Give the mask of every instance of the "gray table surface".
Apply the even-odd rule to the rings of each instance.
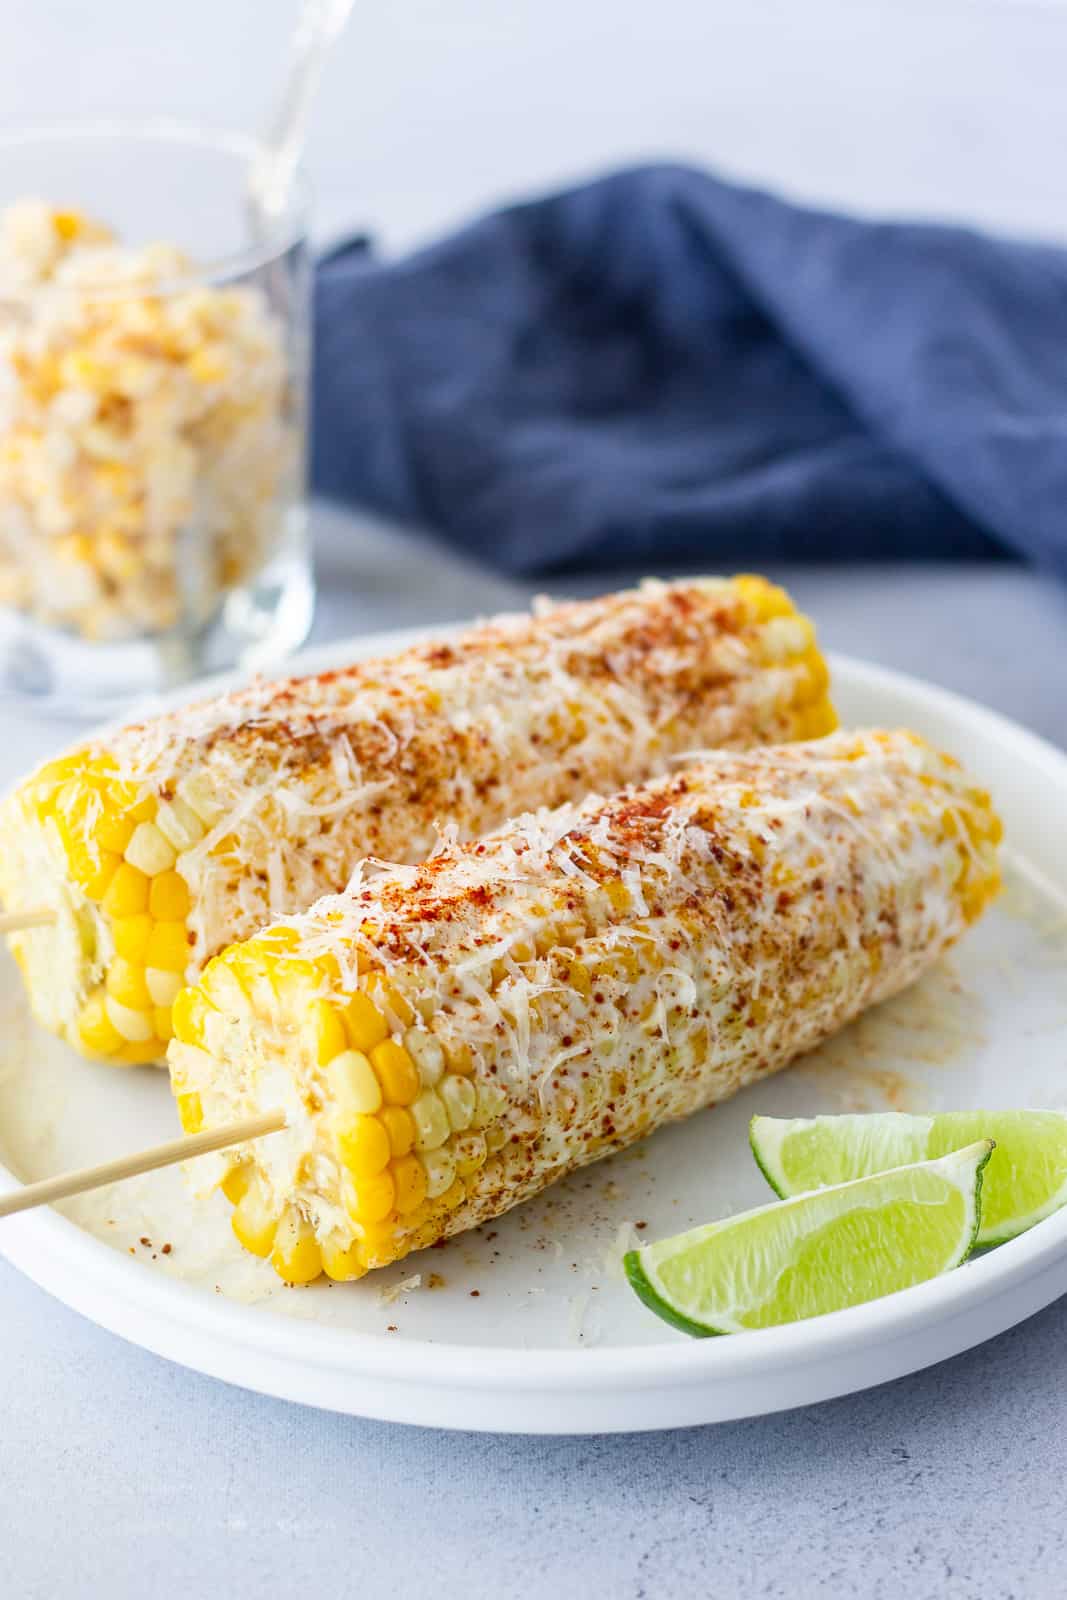
[[[1067,1590],[1067,1551],[1062,1484],[1067,1467],[1067,1308],[1060,1302],[1018,1329],[938,1368],[851,1398],[762,1420],[627,1438],[536,1439],[450,1434],[336,1417],[240,1392],[165,1363],[88,1324],[0,1263],[0,1594],[7,1600],[243,1599],[294,1594],[529,1597],[603,1595],[615,1600],[681,1595],[920,1597],[1053,1597]],[[818,619],[826,645],[920,674],[980,699],[1067,746],[1067,595],[1020,567],[783,569],[779,575]],[[451,620],[522,601],[532,589],[491,578],[416,540],[319,511],[317,529],[322,596],[315,638],[425,621]],[[3,782],[63,734],[0,713]],[[591,592],[605,583],[595,577],[551,586],[559,592]]]

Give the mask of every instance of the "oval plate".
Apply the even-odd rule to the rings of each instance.
[[[0,1250],[35,1282],[100,1325],[173,1361],[250,1389],[346,1413],[436,1426],[547,1433],[642,1430],[753,1416],[852,1392],[954,1355],[1024,1319],[1067,1290],[1067,1211],[942,1279],[861,1307],[784,1328],[702,1342],[673,1334],[643,1309],[624,1283],[619,1262],[626,1247],[771,1198],[747,1150],[747,1120],[756,1111],[793,1117],[822,1111],[1063,1104],[1067,1017],[1062,976],[1067,949],[1067,757],[1017,726],[953,694],[847,658],[835,658],[836,697],[844,722],[909,725],[953,751],[991,788],[1005,821],[1010,849],[1006,892],[999,904],[935,972],[786,1073],[571,1178],[495,1223],[353,1285],[288,1289],[234,1243],[221,1196],[193,1200],[181,1172],[161,1173],[0,1223]],[[0,958],[0,1189],[173,1135],[174,1112],[164,1076],[151,1070],[125,1073],[83,1061],[30,1023],[10,958]],[[429,633],[405,631],[309,653],[297,665],[307,671],[398,648]]]

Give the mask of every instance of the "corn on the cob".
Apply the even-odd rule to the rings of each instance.
[[[962,932],[996,890],[999,825],[985,793],[970,786],[957,764],[909,733],[868,732],[708,759],[698,767],[603,800],[526,817],[473,844],[451,846],[421,866],[366,872],[344,894],[221,954],[176,1002],[170,1073],[187,1130],[282,1106],[289,1130],[228,1157],[216,1175],[234,1205],[233,1229],[249,1251],[270,1256],[284,1279],[351,1278],[498,1214],[567,1172],[781,1068],[869,1006],[906,986]]]
[[[675,752],[710,745],[740,746],[823,733],[833,726],[825,669],[810,626],[782,591],[755,577],[662,584],[485,626],[459,639],[308,679],[264,685],[125,731],[41,768],[5,805],[0,891],[7,909],[51,904],[58,925],[13,936],[37,1017],[82,1051],[124,1065],[161,1058],[170,1035],[170,1006],[178,990],[217,950],[345,885],[354,863],[366,855],[413,862],[430,851],[439,819],[469,838],[526,809],[621,785],[665,769]]]

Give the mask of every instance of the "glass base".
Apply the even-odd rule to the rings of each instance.
[[[119,715],[132,704],[173,689],[202,676],[239,668],[249,672],[270,672],[303,643],[310,629],[314,606],[314,585],[307,555],[282,552],[251,583],[229,593],[216,616],[202,628],[113,643],[94,643],[45,627],[17,613],[0,611],[0,701],[23,711],[48,715],[106,718]]]

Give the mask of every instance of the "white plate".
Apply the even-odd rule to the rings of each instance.
[[[33,1280],[98,1323],[174,1361],[248,1388],[340,1411],[392,1420],[495,1431],[561,1432],[642,1430],[755,1415],[851,1392],[951,1356],[1022,1320],[1067,1290],[1067,1212],[940,1280],[868,1305],[786,1328],[699,1342],[672,1333],[640,1306],[621,1277],[620,1251],[632,1237],[647,1240],[769,1198],[747,1150],[746,1124],[755,1110],[798,1116],[820,1110],[1064,1104],[1067,1000],[1062,977],[1067,949],[1067,756],[980,707],[905,677],[843,658],[833,661],[837,702],[845,722],[910,725],[957,753],[993,789],[1015,859],[1004,899],[935,973],[790,1071],[571,1179],[498,1222],[354,1285],[288,1289],[234,1243],[221,1197],[193,1203],[179,1172],[159,1174],[0,1224],[0,1249]],[[0,1188],[122,1152],[172,1134],[175,1120],[165,1079],[149,1070],[129,1074],[84,1062],[29,1023],[13,965],[4,957],[0,978]],[[373,637],[304,658],[312,668],[402,645],[412,634]]]

